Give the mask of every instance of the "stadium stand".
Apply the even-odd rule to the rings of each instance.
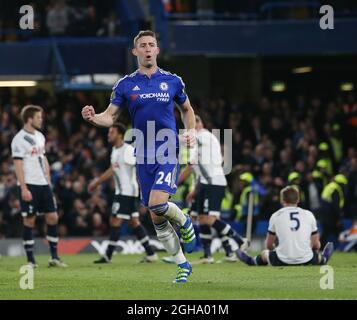
[[[104,107],[108,101],[109,90],[98,95],[92,91],[95,87],[70,87],[67,78],[73,75],[113,71],[123,74],[133,68],[133,61],[126,58],[128,41],[139,29],[155,25],[165,53],[173,58],[178,55],[215,55],[228,59],[227,55],[258,55],[336,53],[357,53],[355,37],[357,8],[354,1],[331,1],[341,25],[335,34],[345,41],[327,40],[315,26],[316,10],[323,1],[197,1],[180,0],[126,1],[82,1],[78,0],[58,1],[31,1],[36,9],[35,30],[19,30],[10,17],[18,15],[17,8],[26,2],[19,0],[0,4],[0,55],[13,58],[18,63],[8,64],[6,59],[0,60],[0,76],[39,75],[56,83],[56,89],[76,89],[70,92],[39,89],[33,95],[22,89],[0,89],[0,238],[18,237],[21,233],[21,215],[16,193],[16,184],[9,146],[11,139],[21,125],[19,115],[22,106],[31,102],[45,107],[45,132],[48,143],[46,151],[52,167],[52,178],[59,203],[61,236],[103,236],[107,234],[109,212],[113,183],[107,184],[94,195],[89,195],[86,190],[89,180],[96,176],[108,166],[110,152],[106,139],[106,130],[90,127],[81,120],[80,108],[87,103]],[[356,128],[357,98],[353,93],[326,97],[320,91],[293,96],[255,95],[254,101],[238,101],[223,95],[191,95],[195,110],[202,116],[207,128],[231,128],[233,136],[233,169],[228,177],[229,183],[221,215],[243,234],[246,222],[237,220],[237,208],[242,190],[238,176],[244,172],[252,172],[260,189],[260,208],[254,234],[260,236],[265,234],[269,217],[279,206],[278,194],[281,187],[287,184],[289,174],[296,170],[302,177],[302,189],[306,192],[310,184],[314,182],[314,171],[319,170],[319,160],[326,159],[332,164],[332,172],[325,178],[324,185],[338,172],[343,172],[349,179],[346,193],[344,229],[349,227],[357,214],[356,192],[357,184],[357,150],[355,136]],[[174,200],[182,206],[189,186],[184,184]],[[102,54],[109,45],[112,59]],[[296,47],[290,38],[304,39]],[[153,231],[150,221],[143,215],[147,228]],[[43,225],[38,225],[37,235],[43,235]],[[299,36],[300,25],[305,27],[304,37]],[[311,199],[307,197],[306,208],[312,208]],[[218,83],[212,77],[209,81],[212,88]],[[320,148],[321,143],[325,143],[327,148]],[[233,35],[237,41],[229,41]],[[218,46],[211,38],[217,38]],[[83,50],[90,53],[84,57]],[[99,90],[108,90],[107,86]]]

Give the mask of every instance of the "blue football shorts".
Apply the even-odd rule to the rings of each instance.
[[[137,176],[140,188],[141,197],[141,201],[143,205],[148,206],[150,194],[151,190],[160,190],[165,192],[169,194],[176,194],[177,186],[180,170],[178,161],[176,164],[169,164],[171,163],[163,164],[156,163],[154,164],[136,164],[137,172]]]

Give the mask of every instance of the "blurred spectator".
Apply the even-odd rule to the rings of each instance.
[[[85,206],[84,202],[79,198],[75,198],[73,202],[73,208],[66,217],[68,228],[69,226],[69,234],[76,236],[88,236],[92,234],[90,227],[91,227],[90,222],[91,224],[90,217],[90,213],[89,209]]]
[[[47,13],[46,20],[46,24],[48,28],[49,34],[55,36],[64,35],[67,31],[70,21],[70,8],[66,4],[66,0],[57,0],[53,1]]]
[[[112,12],[108,17],[103,20],[102,24],[98,30],[96,34],[96,36],[101,37],[115,37],[119,35],[120,33],[120,22],[116,14]]]

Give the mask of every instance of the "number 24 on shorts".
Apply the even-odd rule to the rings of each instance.
[[[159,176],[156,182],[156,184],[162,185],[165,181],[167,184],[167,185],[171,186],[171,182],[172,176],[171,172],[168,173],[164,179],[164,177],[165,175],[163,171],[159,171],[161,172],[158,172],[158,176]]]

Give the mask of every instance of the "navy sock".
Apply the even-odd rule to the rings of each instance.
[[[221,238],[222,244],[227,256],[231,255],[232,254],[232,250],[231,246],[229,242],[229,236],[228,234],[230,226],[224,222],[218,219],[217,219],[212,226],[217,232],[218,236]]]
[[[226,256],[230,256],[232,253],[233,252],[231,246],[229,242],[229,238],[228,237],[224,237],[220,240],[222,240],[222,245],[226,253]]]
[[[33,246],[34,248],[33,230],[32,228],[25,226],[24,225],[23,232],[23,241],[24,247],[26,254],[28,262],[36,263],[35,262],[34,255],[34,251]]]
[[[106,255],[110,260],[112,257],[112,255],[116,247],[116,242],[119,240],[120,236],[120,227],[111,227],[110,230],[109,244],[106,251]]]
[[[149,237],[148,237],[146,229],[141,225],[140,225],[135,228],[133,228],[133,232],[134,232],[138,240],[140,241],[144,248],[146,252],[146,254],[150,256],[154,254],[154,252],[149,243]]]
[[[46,237],[49,243],[50,249],[50,251],[52,259],[58,259],[57,248],[58,240],[58,229],[57,224],[55,225],[47,225],[47,237]]]
[[[204,225],[200,225],[200,236],[201,242],[204,252],[204,257],[209,257],[212,255],[211,251],[212,235],[211,230],[209,225],[205,224]]]
[[[224,222],[224,221],[217,219],[212,226],[217,232],[218,234],[221,238],[225,236],[231,237],[232,238],[236,241],[239,246],[241,246],[243,243],[242,237],[234,230],[233,230],[229,224]]]

